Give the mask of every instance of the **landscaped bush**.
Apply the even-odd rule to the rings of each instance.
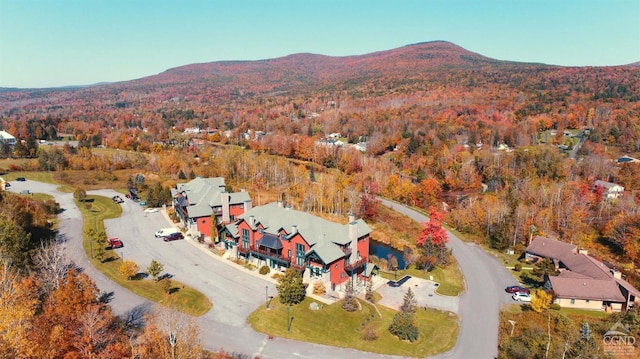
[[[323,282],[319,281],[315,281],[317,282],[314,282],[313,290],[313,294],[318,295],[322,295],[326,293],[326,289]]]
[[[259,272],[261,275],[265,275],[269,273],[270,273],[270,267],[266,265],[262,265],[264,266],[260,267]]]
[[[375,325],[369,324],[364,328],[362,335],[362,339],[366,341],[372,341],[377,339],[379,337],[378,336]]]
[[[281,274],[279,273],[274,273],[271,277],[274,279],[278,280],[281,276]]]
[[[561,309],[561,305],[557,303],[552,303],[549,308],[553,310],[559,310]]]
[[[514,267],[514,270],[518,272],[520,272],[522,269],[522,264],[520,263],[516,263]]]

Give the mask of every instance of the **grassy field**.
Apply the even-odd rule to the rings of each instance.
[[[378,316],[377,312],[370,304],[360,301],[362,309],[355,312],[349,313],[343,310],[340,302],[330,305],[324,305],[318,310],[312,310],[308,307],[314,300],[307,298],[300,304],[290,308],[291,323],[290,332],[287,332],[287,308],[275,297],[272,301],[268,311],[263,305],[249,316],[248,321],[254,329],[268,335],[322,344],[390,355],[417,357],[423,357],[445,352],[455,345],[459,329],[457,316],[434,310],[417,310],[416,319],[420,333],[418,340],[412,343],[399,340],[390,334],[387,329],[393,318],[395,311],[378,305],[382,317]],[[378,338],[374,340],[362,339],[367,327],[376,332]]]
[[[85,234],[83,242],[84,249],[94,266],[110,279],[125,288],[141,296],[153,301],[173,306],[177,309],[188,314],[198,316],[211,310],[212,304],[207,297],[195,289],[172,280],[171,294],[167,295],[160,283],[156,283],[150,279],[141,279],[128,280],[119,273],[119,268],[122,262],[116,251],[108,250],[103,263],[93,257],[93,244]],[[122,209],[109,198],[101,196],[89,195],[86,202],[76,202],[83,215],[84,222],[83,233],[90,229],[97,228],[98,233],[104,231],[104,219],[116,218],[121,215]],[[146,268],[141,268],[142,272]]]

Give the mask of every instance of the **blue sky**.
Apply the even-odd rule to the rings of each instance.
[[[634,0],[344,0],[256,0],[252,1],[180,0],[0,0],[0,87],[50,87],[130,80],[159,73],[169,68],[192,63],[225,60],[251,60],[271,58],[304,52],[336,56],[356,55],[395,48],[418,42],[445,40],[486,56],[498,59],[569,66],[610,66],[640,61],[640,0]]]

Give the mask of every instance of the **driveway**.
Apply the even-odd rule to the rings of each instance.
[[[391,285],[394,282],[389,282],[380,286],[376,291],[383,297],[379,300],[378,304],[386,306],[398,310],[403,302],[405,294],[410,287],[419,307],[428,307],[458,313],[459,300],[459,296],[447,296],[441,295],[435,292],[439,284],[433,281],[412,277],[396,287]],[[399,282],[402,280],[399,277]]]

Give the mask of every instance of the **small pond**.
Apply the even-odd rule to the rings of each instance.
[[[390,256],[396,257],[398,265],[398,269],[403,269],[405,266],[404,255],[403,251],[393,248],[389,245],[374,240],[370,240],[370,244],[369,249],[370,255],[373,255],[381,259],[389,260]],[[380,268],[383,269],[387,268]]]

